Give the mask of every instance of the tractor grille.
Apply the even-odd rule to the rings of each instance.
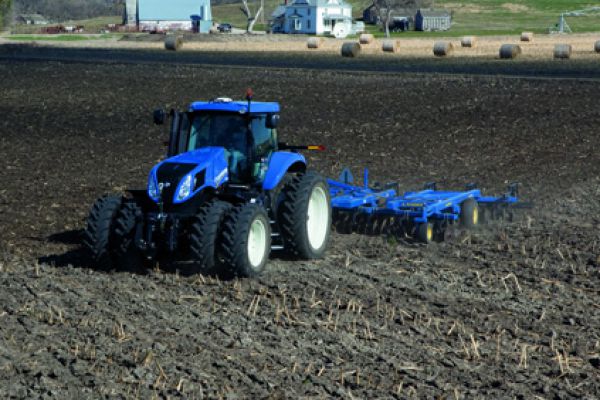
[[[165,163],[157,170],[157,179],[160,186],[161,182],[163,185],[162,197],[164,205],[169,205],[173,203],[173,199],[178,185],[182,178],[196,166],[195,164],[181,163]]]

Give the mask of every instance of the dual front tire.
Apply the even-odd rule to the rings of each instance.
[[[272,233],[270,217],[262,206],[256,203],[244,203],[235,207],[220,200],[215,200],[201,209],[191,229],[190,236],[190,246],[196,272],[219,273],[223,267],[238,276],[255,277],[264,270],[270,255]],[[277,206],[271,216],[276,218],[285,251],[296,257],[304,259],[315,259],[323,256],[328,246],[331,222],[331,209],[328,184],[325,179],[317,173],[309,171],[289,178],[278,194]]]
[[[89,254],[91,261],[97,269],[109,271],[114,269],[127,270],[137,270],[142,267],[142,258],[134,244],[136,219],[140,210],[135,204],[119,196],[104,196],[97,200],[92,207],[89,214],[83,236],[83,243]]]

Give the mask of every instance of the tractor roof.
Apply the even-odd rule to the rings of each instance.
[[[193,102],[190,106],[190,111],[212,111],[235,112],[248,112],[248,101],[233,101],[229,99],[217,99],[206,102],[204,101]],[[250,111],[252,114],[257,113],[278,113],[280,110],[279,103],[273,102],[258,102],[252,101],[250,104]]]

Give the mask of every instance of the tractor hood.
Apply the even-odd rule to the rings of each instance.
[[[155,203],[161,200],[165,203],[179,204],[187,201],[206,188],[217,188],[229,179],[227,162],[224,147],[206,147],[183,153],[165,160],[155,166],[150,173],[147,191],[149,196]]]

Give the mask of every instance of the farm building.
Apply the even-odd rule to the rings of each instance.
[[[170,0],[168,3],[163,0],[126,0],[126,8],[124,18],[124,24],[130,27],[136,27],[141,31],[160,31],[158,32],[177,30],[192,30],[203,33],[207,33],[212,26],[212,18],[210,0]]]
[[[46,25],[49,23],[42,15],[38,14],[21,14],[16,17],[16,22],[20,24],[33,25]]]
[[[354,32],[352,21],[352,6],[343,0],[294,0],[292,3],[278,6],[271,16],[271,32],[277,33],[330,35],[341,38],[345,37],[349,34]]]
[[[420,31],[438,31],[449,30],[451,26],[451,13],[446,10],[418,10],[415,19],[415,30]]]
[[[416,12],[416,9],[400,8],[392,8],[391,18],[390,22],[396,20],[405,20],[412,24],[414,20],[414,16]],[[376,25],[381,23],[381,19],[376,7],[372,4],[363,10],[363,20],[365,24],[372,24]],[[384,16],[387,12],[387,8],[380,8],[381,12]]]

